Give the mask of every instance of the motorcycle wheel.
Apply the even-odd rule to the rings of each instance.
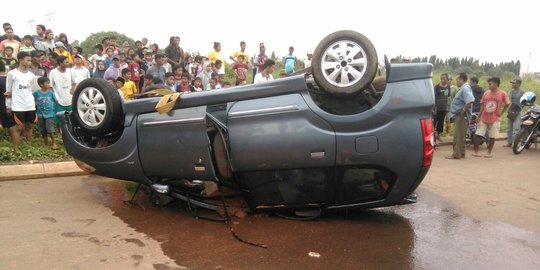
[[[527,127],[520,129],[515,138],[514,141],[512,149],[514,154],[520,154],[526,147],[529,142],[530,133],[532,132],[531,128]]]

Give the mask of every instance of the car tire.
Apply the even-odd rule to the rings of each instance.
[[[83,80],[76,88],[72,101],[74,117],[84,132],[90,135],[104,135],[111,132],[119,126],[122,120],[123,116],[122,100],[117,91],[110,83],[102,79],[94,78]]]
[[[312,68],[312,72],[315,82],[326,92],[335,96],[350,96],[358,93],[371,84],[373,79],[377,73],[378,65],[377,53],[373,45],[369,39],[356,31],[345,30],[333,33],[324,38],[318,45],[313,53]]]

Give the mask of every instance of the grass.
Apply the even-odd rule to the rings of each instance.
[[[19,148],[20,150],[18,155],[14,155],[11,140],[8,134],[8,130],[4,128],[5,129],[0,130],[0,164],[9,164],[26,163],[31,161],[38,162],[49,162],[71,160],[72,158],[66,152],[60,135],[56,134],[56,141],[60,149],[54,150],[49,146],[44,145],[43,139],[35,127],[34,130],[34,137],[31,145],[22,137]]]

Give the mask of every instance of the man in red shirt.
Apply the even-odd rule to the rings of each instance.
[[[495,138],[499,137],[500,121],[501,115],[505,113],[510,103],[508,96],[505,91],[499,89],[500,81],[499,77],[493,77],[488,80],[488,86],[490,91],[486,91],[483,95],[481,101],[481,108],[479,114],[480,123],[479,121],[475,136],[477,136],[474,141],[474,152],[473,156],[480,157],[478,150],[481,139],[485,139],[487,131],[491,138],[490,143],[489,142],[487,153],[484,157],[488,158],[492,157],[491,153],[495,143]]]

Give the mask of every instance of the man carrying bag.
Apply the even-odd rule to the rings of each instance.
[[[520,87],[522,82],[520,79],[515,79],[511,81],[512,85],[512,90],[509,95],[511,104],[508,110],[507,117],[507,144],[503,145],[503,147],[511,147],[515,137],[520,128],[521,120],[521,112],[522,108],[520,103],[520,99],[524,92]]]

